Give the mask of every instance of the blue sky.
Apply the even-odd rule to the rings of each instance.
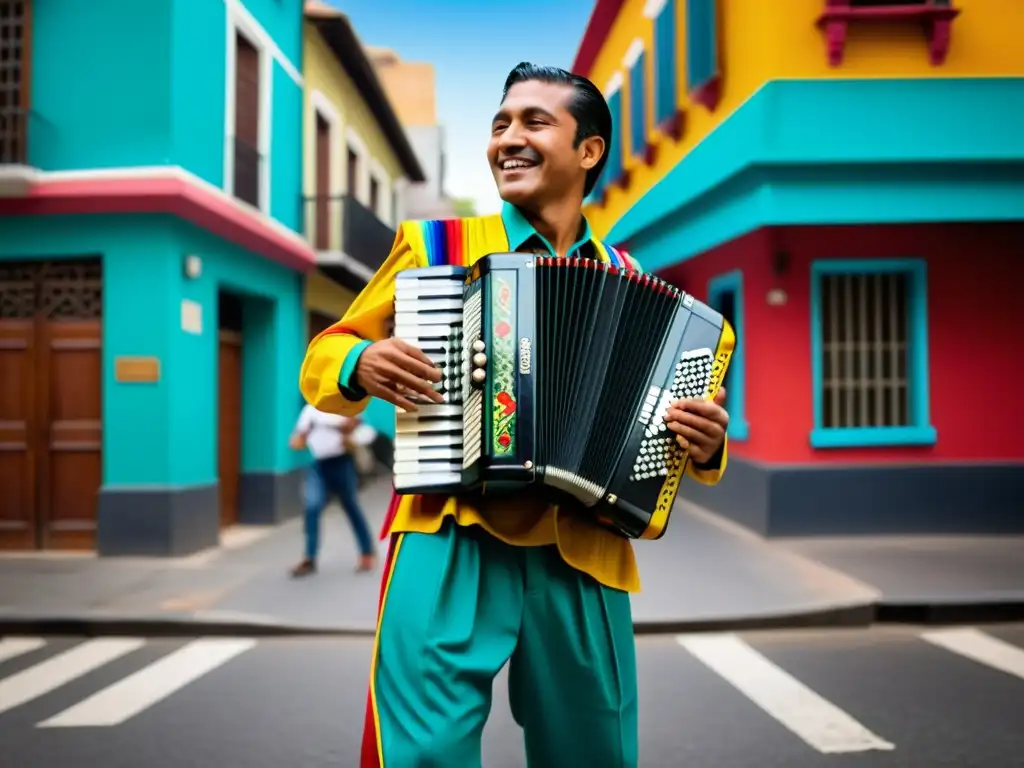
[[[333,0],[334,4],[348,14],[363,44],[393,48],[404,60],[432,62],[436,68],[439,121],[446,127],[448,163],[446,190],[455,197],[470,197],[477,202],[478,214],[496,212],[500,203],[484,155],[491,117],[497,107],[505,76],[520,60],[569,68],[572,62],[595,0],[420,0]]]

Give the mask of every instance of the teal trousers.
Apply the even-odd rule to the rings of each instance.
[[[523,727],[528,768],[635,768],[638,764],[638,714],[635,652],[629,594],[608,588],[564,563],[555,547],[516,547],[505,544],[478,527],[458,527],[449,519],[437,534],[397,533],[385,583],[371,670],[370,697],[362,765],[384,768],[481,768],[481,735],[490,710],[494,677],[508,662],[510,707],[517,722]]]

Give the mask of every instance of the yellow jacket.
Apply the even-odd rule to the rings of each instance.
[[[560,514],[557,507],[537,502],[489,501],[485,510],[457,498],[433,496],[402,496],[391,526],[391,532],[437,533],[445,517],[450,515],[459,526],[479,525],[497,538],[511,545],[535,546],[556,544],[563,559],[571,566],[590,575],[608,587],[633,592],[640,591],[640,582],[631,542],[574,515]],[[402,222],[389,257],[353,303],[341,321],[311,340],[300,374],[300,388],[307,401],[321,411],[355,417],[367,406],[370,398],[348,399],[341,389],[356,397],[347,387],[360,352],[370,342],[387,338],[393,309],[395,275],[400,271],[438,263],[436,243],[429,242],[438,229],[436,223]],[[461,243],[455,247],[463,256],[452,261],[469,265],[488,253],[522,250],[527,241],[546,243],[516,210],[507,204],[502,214],[461,220],[454,225],[461,228]],[[727,466],[725,449],[717,469],[700,470],[689,463],[687,474],[702,484],[715,485]],[[574,250],[592,248],[592,253],[603,260],[609,260],[607,247],[590,237],[589,225]]]

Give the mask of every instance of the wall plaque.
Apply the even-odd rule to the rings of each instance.
[[[183,331],[190,334],[201,335],[203,330],[202,305],[194,301],[183,299],[181,303],[181,327]]]
[[[156,357],[134,357],[120,356],[115,358],[115,381],[122,383],[155,383],[159,381],[160,375],[160,360]]]

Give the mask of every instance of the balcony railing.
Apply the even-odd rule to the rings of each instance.
[[[257,208],[260,208],[261,186],[261,167],[264,159],[256,147],[237,137],[233,137],[234,171],[233,187],[235,197]]]
[[[308,240],[319,251],[341,251],[371,270],[376,270],[389,255],[395,236],[395,230],[380,220],[376,214],[351,195],[317,196],[304,198],[306,230]]]
[[[0,108],[0,165],[27,165],[27,144],[29,111],[21,108],[6,108]]]

